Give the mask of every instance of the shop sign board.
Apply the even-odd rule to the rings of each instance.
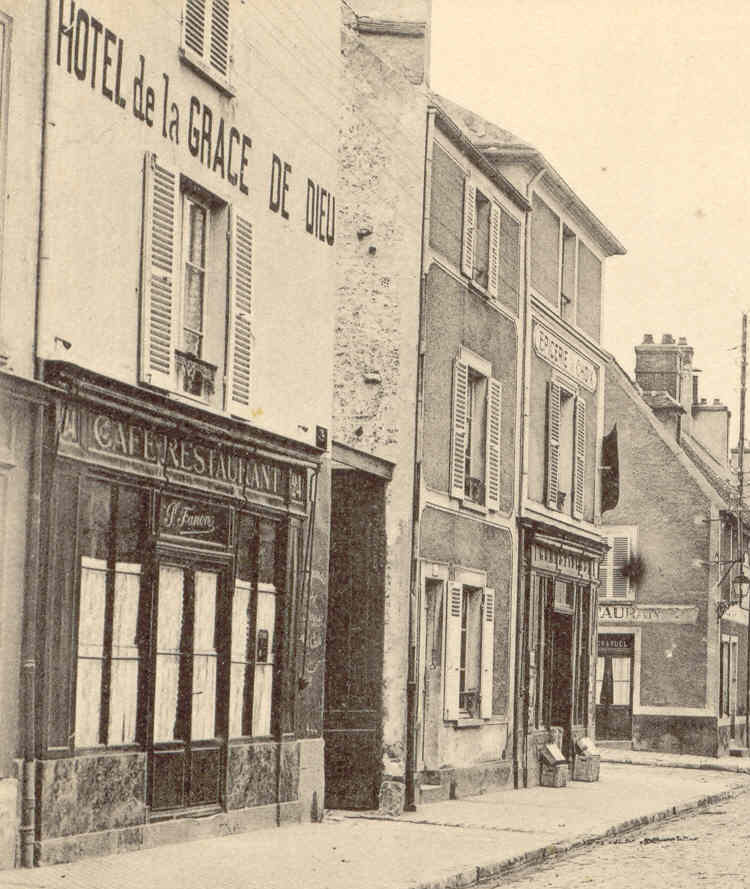
[[[567,374],[590,391],[595,391],[597,387],[597,374],[594,364],[564,342],[541,324],[536,324],[533,333],[533,343],[535,352],[540,358],[559,370]]]
[[[179,498],[163,496],[160,503],[158,528],[160,537],[178,538],[205,544],[212,544],[224,547],[229,545],[229,510],[225,507],[189,501]]]
[[[220,446],[215,440],[209,441],[172,430],[164,431],[140,420],[133,420],[107,412],[66,405],[60,437],[59,453],[64,456],[93,461],[162,480],[245,499],[255,494],[267,499],[304,506],[306,499],[306,475],[304,469],[260,456],[247,449]]]
[[[612,603],[604,604],[600,603],[598,607],[598,617],[600,622],[613,623],[661,623],[696,624],[698,613],[697,605],[651,605],[631,603],[616,604]]]

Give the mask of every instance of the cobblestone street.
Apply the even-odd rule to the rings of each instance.
[[[750,887],[750,795],[742,795],[689,816],[668,821],[657,829],[647,828],[619,837],[570,857],[495,885],[521,887],[527,889],[572,889],[591,884],[610,889],[657,889],[698,886],[702,889],[724,886]]]

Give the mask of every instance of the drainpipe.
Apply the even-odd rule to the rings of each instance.
[[[513,731],[513,753],[514,787],[527,786],[527,748],[528,732],[525,728],[521,739],[521,729],[527,719],[528,707],[524,694],[523,681],[523,660],[525,653],[523,623],[527,618],[526,605],[525,531],[520,527],[518,538],[518,563],[516,593],[516,635],[514,672],[515,704]],[[529,348],[531,329],[530,298],[530,270],[531,248],[530,230],[531,210],[526,210],[525,221],[522,329],[523,337],[522,367],[521,371],[522,411],[519,441],[519,456],[520,466],[518,500],[520,514],[528,486],[528,471],[526,459],[530,412],[529,373],[530,369]],[[526,196],[530,205],[536,185],[547,170],[543,166],[529,181],[526,187]],[[520,706],[522,718],[518,718]]]
[[[22,804],[20,834],[20,857],[22,867],[33,867],[36,830],[36,683],[37,619],[39,592],[39,564],[40,558],[42,483],[44,439],[45,406],[39,403],[36,407],[30,482],[25,595],[22,634],[21,700],[23,704],[21,719],[23,758],[21,781]]]
[[[20,866],[30,868],[34,866],[35,853],[37,801],[36,794],[36,733],[37,631],[38,617],[43,459],[45,428],[45,405],[39,403],[36,407],[33,436],[33,451],[31,460],[25,594],[23,608],[21,655],[20,697],[22,704],[20,718],[22,739],[23,761],[20,778],[21,785]],[[45,7],[41,109],[40,166],[33,344],[34,379],[40,379],[41,364],[38,358],[41,298],[43,270],[44,217],[46,205],[47,157],[47,116],[50,72],[49,67],[50,32],[53,0],[47,0]]]
[[[418,702],[419,678],[419,619],[421,611],[421,595],[419,565],[419,540],[421,505],[421,483],[423,416],[422,366],[426,291],[426,274],[424,266],[429,228],[429,204],[432,162],[432,145],[435,112],[434,108],[428,108],[426,121],[421,253],[417,356],[415,425],[414,442],[414,477],[413,481],[410,588],[407,696],[405,803],[406,811],[416,811],[416,783]]]

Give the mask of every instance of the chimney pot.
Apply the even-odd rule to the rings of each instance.
[[[720,398],[714,398],[713,400],[713,404],[716,405],[721,405],[722,402],[721,402]]]
[[[671,334],[667,333],[666,333],[662,335],[662,344],[674,344],[674,338]]]
[[[679,345],[687,345],[687,340],[685,336],[680,336],[678,342]]]
[[[701,404],[707,404],[707,398],[701,398],[700,401]]]
[[[644,333],[643,343],[646,344],[652,344],[654,343],[654,339],[652,334],[646,333],[645,335]]]

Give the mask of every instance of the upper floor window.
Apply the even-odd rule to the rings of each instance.
[[[629,566],[637,551],[637,526],[603,526],[601,530],[606,536],[609,549],[600,566],[600,598],[609,598],[629,600],[635,598],[635,589],[631,580]]]
[[[584,514],[585,498],[585,454],[586,438],[585,401],[579,395],[556,380],[548,382],[547,405],[547,468],[546,501],[548,508],[582,519]]]
[[[580,327],[597,341],[600,337],[601,317],[601,262],[570,227],[564,224],[558,215],[538,196],[534,194],[531,227],[531,283],[536,292],[555,308],[563,319]]]
[[[230,0],[185,0],[183,15],[182,58],[199,72],[209,77],[222,91],[232,93],[227,81],[230,65]]]
[[[518,311],[520,288],[520,222],[498,204],[465,173],[464,169],[437,141],[433,147],[430,208],[430,245],[472,281],[476,287],[514,312]]]
[[[141,350],[141,380],[249,419],[250,398],[252,285],[252,225],[224,202],[148,154],[145,166],[146,175],[143,248]],[[229,375],[224,380],[225,364]]]
[[[499,510],[500,488],[500,448],[502,383],[491,376],[491,364],[463,347],[454,363],[451,471],[451,494],[463,502],[483,508]]]

